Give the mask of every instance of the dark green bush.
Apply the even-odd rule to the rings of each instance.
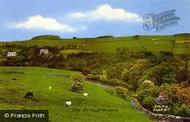
[[[155,98],[151,96],[148,96],[144,98],[143,101],[143,106],[144,106],[150,110],[152,110],[155,104]]]
[[[123,82],[115,78],[109,80],[106,82],[110,85],[115,86],[119,86],[123,85]]]
[[[190,109],[187,105],[183,104],[181,105],[177,103],[178,104],[173,104],[172,111],[171,110],[172,114],[176,115],[180,116],[178,115],[183,116],[190,117]]]
[[[161,51],[161,52],[153,54],[154,55],[150,56],[149,60],[154,64],[159,64],[166,61],[174,56],[173,55],[171,52],[165,52]]]

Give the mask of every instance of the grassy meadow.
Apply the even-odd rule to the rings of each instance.
[[[137,111],[135,108],[131,107],[130,102],[122,99],[109,92],[110,90],[107,89],[86,81],[84,85],[84,92],[90,93],[88,97],[85,96],[81,93],[75,93],[70,90],[71,82],[71,78],[73,75],[80,74],[79,72],[70,71],[54,69],[31,67],[0,67],[0,106],[1,110],[14,109],[23,110],[21,109],[43,110],[49,110],[50,121],[55,122],[117,122],[150,122],[151,120],[141,112]],[[34,92],[34,99],[25,99],[24,96],[28,92]],[[65,101],[72,101],[72,106],[65,107]],[[49,90],[49,86],[53,86],[51,90]]]

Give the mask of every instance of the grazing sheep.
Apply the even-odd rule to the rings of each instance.
[[[88,96],[88,93],[83,93],[84,96]]]
[[[30,99],[33,98],[33,93],[31,92],[27,92],[24,97],[24,98],[28,99],[26,98]]]
[[[49,86],[49,90],[53,89],[52,88],[52,86]]]
[[[66,101],[65,104],[65,106],[69,106],[73,103],[70,101]]]

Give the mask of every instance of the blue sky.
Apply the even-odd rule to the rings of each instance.
[[[140,34],[148,35],[153,34],[157,35],[161,34],[165,34],[186,33],[190,32],[190,0],[0,0],[0,40],[2,41],[21,40],[28,39],[34,36],[46,34],[51,34],[58,35],[64,38],[79,37],[94,37],[104,35],[124,36]],[[161,31],[151,30],[147,31],[143,29],[143,23],[142,19],[143,15],[149,13],[153,13],[157,14],[172,9],[176,9],[175,15],[181,18],[176,26],[168,27]]]

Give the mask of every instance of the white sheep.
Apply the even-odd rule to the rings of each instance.
[[[69,106],[73,103],[70,101],[66,101],[65,104],[65,106]]]
[[[88,96],[88,93],[83,93],[84,96]]]
[[[52,88],[52,86],[49,86],[49,90],[53,89]]]

